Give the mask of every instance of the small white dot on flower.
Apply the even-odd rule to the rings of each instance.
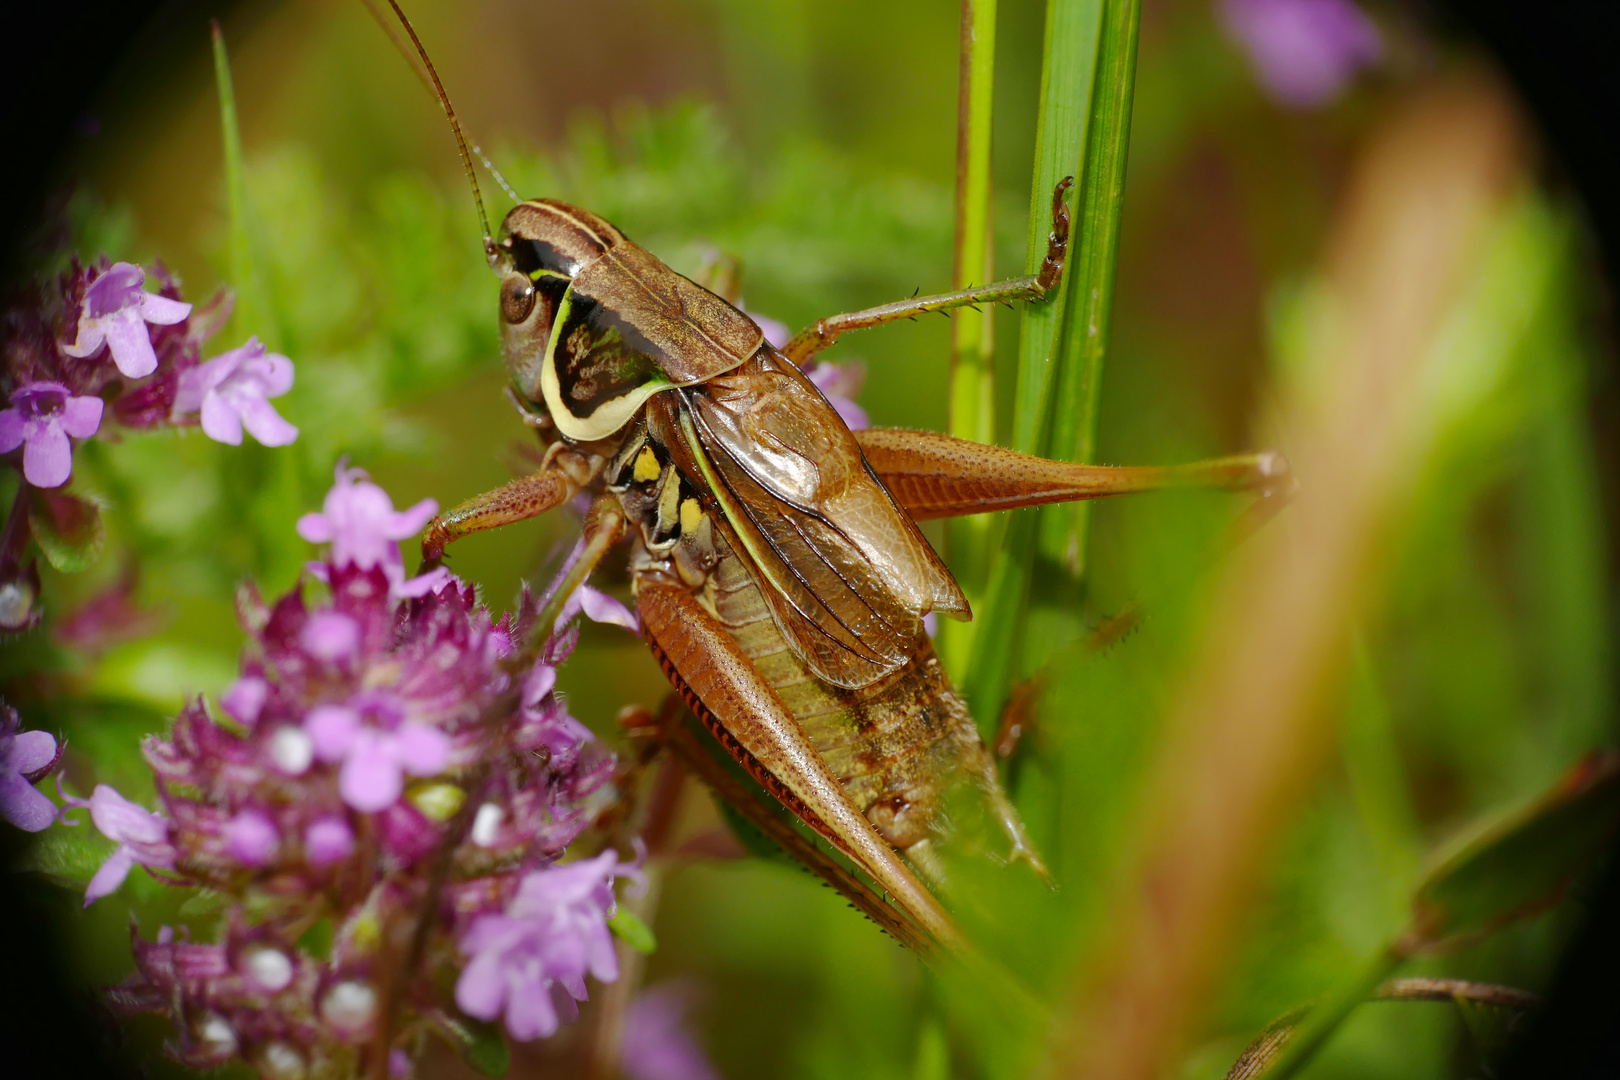
[[[284,724],[272,734],[268,743],[268,754],[275,767],[281,772],[290,776],[302,775],[310,766],[313,756],[313,744],[309,735],[299,727]]]
[[[278,992],[283,989],[292,981],[294,972],[291,959],[283,952],[273,947],[253,947],[246,951],[243,965],[247,973],[260,987],[271,992]]]
[[[259,1062],[262,1076],[271,1080],[303,1080],[307,1073],[305,1059],[297,1049],[285,1042],[277,1041],[268,1044],[261,1050]]]
[[[225,1019],[217,1014],[210,1013],[196,1026],[196,1039],[210,1051],[222,1057],[233,1055],[237,1048],[237,1038],[233,1028]]]
[[[0,585],[0,629],[19,629],[27,622],[32,610],[35,597],[33,590],[24,583],[18,582],[8,582]]]
[[[370,1023],[376,1014],[377,1000],[376,992],[366,983],[352,980],[337,983],[327,993],[321,1001],[321,1014],[326,1021],[339,1028],[351,1030],[359,1029]]]
[[[504,818],[504,812],[498,805],[486,802],[478,808],[470,833],[470,838],[475,845],[482,847],[491,847],[495,842],[498,830]]]

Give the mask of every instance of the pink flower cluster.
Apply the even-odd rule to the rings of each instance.
[[[178,1057],[201,1068],[240,1058],[269,1075],[348,1074],[376,1031],[387,971],[408,983],[390,1048],[408,1054],[432,1026],[446,1028],[449,1003],[433,1004],[441,968],[469,959],[454,996],[467,1016],[504,1017],[515,1039],[548,1035],[586,994],[586,974],[609,980],[617,974],[607,921],[614,908],[613,880],[624,873],[613,850],[558,866],[558,859],[612,800],[615,763],[556,694],[556,666],[567,658],[579,633],[569,613],[534,652],[530,640],[540,605],[526,593],[516,611],[495,622],[467,586],[443,570],[408,579],[395,541],[420,528],[435,509],[430,501],[402,512],[361,472],[341,467],[322,512],[300,521],[300,533],[331,544],[301,585],[271,604],[245,590],[239,615],[251,639],[238,678],[214,708],[200,698],[181,711],[170,734],[144,744],[162,807],[154,813],[103,784],[87,799],[70,798],[118,848],[89,884],[86,905],[113,892],[136,864],[179,884],[204,886],[226,899],[224,936],[218,943],[195,944],[167,933],[154,942],[136,941],[137,975],[113,994],[124,1009],[166,1012],[179,1030]],[[397,945],[424,918],[433,927],[421,970],[401,975]],[[335,928],[331,950],[319,956],[298,941],[319,918]],[[624,624],[629,612],[600,594],[570,606]]]
[[[22,450],[21,469],[29,484],[42,488],[61,487],[72,475],[72,441],[97,434],[109,409],[116,422],[131,429],[198,424],[212,440],[240,445],[244,428],[264,445],[279,446],[292,442],[298,433],[267,400],[287,393],[294,380],[289,359],[270,353],[256,339],[203,363],[200,345],[229,315],[229,301],[223,294],[200,312],[180,299],[177,282],[160,267],[156,270],[158,292],[146,291],[146,272],[135,264],[102,260],[93,266],[75,266],[53,293],[41,288],[7,311],[1,385],[7,404],[0,412],[0,455]]]

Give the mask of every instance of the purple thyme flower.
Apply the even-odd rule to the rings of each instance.
[[[54,488],[63,485],[71,476],[72,452],[69,437],[88,438],[99,429],[104,403],[94,396],[73,396],[68,387],[58,382],[37,381],[22,385],[12,393],[10,407],[0,412],[0,453],[9,452],[24,444],[23,473],[28,482],[40,488]]]
[[[247,809],[238,813],[224,828],[228,853],[244,866],[253,867],[265,866],[271,862],[280,843],[280,835],[272,819],[263,810]]]
[[[41,831],[57,819],[57,808],[48,797],[34,787],[34,783],[54,766],[60,754],[55,738],[43,731],[21,731],[19,715],[8,705],[0,704],[0,815],[16,827],[31,832]]]
[[[555,1033],[561,1020],[577,1016],[577,1001],[586,1000],[586,972],[607,983],[619,975],[616,950],[606,921],[616,906],[611,885],[617,875],[617,853],[610,849],[592,859],[528,872],[502,913],[478,915],[460,939],[460,949],[470,959],[456,984],[455,1001],[469,1016],[490,1021],[503,1014],[507,1033],[524,1042]]]
[[[864,385],[866,371],[858,361],[838,364],[816,360],[805,371],[806,376],[823,394],[851,430],[860,430],[870,426],[868,415],[854,400]]]
[[[718,1074],[686,1026],[685,1019],[694,997],[691,986],[678,982],[667,982],[644,991],[633,1000],[626,1013],[621,1051],[621,1069],[630,1080],[719,1080]]]
[[[176,853],[169,841],[170,823],[162,814],[146,810],[128,800],[109,785],[99,784],[88,800],[62,794],[63,801],[71,806],[88,808],[92,821],[101,833],[120,845],[92,878],[87,888],[84,903],[85,907],[116,890],[136,864],[170,870],[174,868]]]
[[[268,352],[255,336],[245,344],[181,373],[173,407],[174,420],[199,414],[203,432],[216,442],[240,446],[244,429],[264,446],[283,446],[294,442],[299,430],[281,417],[267,399],[288,393],[294,382],[294,368],[288,357]]]
[[[640,633],[639,618],[620,601],[588,585],[580,585],[568,600],[559,614],[556,626],[561,629],[576,615],[582,613],[594,622],[619,626],[636,634]]]
[[[348,858],[354,849],[355,841],[353,831],[342,817],[334,815],[317,819],[308,826],[304,838],[306,856],[313,866],[326,867]]]
[[[1221,17],[1228,34],[1245,49],[1262,85],[1275,100],[1290,107],[1309,108],[1329,104],[1342,93],[1356,72],[1380,60],[1383,45],[1376,26],[1352,0],[1221,0]]]
[[[617,762],[565,708],[556,690],[556,671],[579,638],[578,614],[631,622],[623,606],[593,591],[577,598],[523,671],[517,667],[545,606],[525,589],[515,611],[495,622],[470,587],[444,572],[441,585],[407,597],[396,539],[422,526],[432,504],[397,513],[387,495],[354,470],[341,469],[324,511],[302,523],[333,544],[311,571],[326,588],[297,587],[268,605],[250,585],[239,596],[239,616],[250,637],[237,678],[213,708],[200,696],[183,707],[166,736],[144,741],[163,812],[151,814],[103,786],[80,804],[121,847],[91,882],[90,900],[110,892],[136,862],[167,870],[182,884],[209,888],[226,903],[224,941],[196,946],[169,933],[135,945],[137,974],[110,994],[120,1011],[165,1013],[176,1029],[170,1053],[201,1068],[239,1060],[267,1075],[339,1075],[353,1070],[354,1048],[372,1038],[383,1001],[375,980],[383,947],[376,929],[420,918],[425,891],[443,856],[452,866],[424,962],[435,969],[398,1009],[392,1049],[419,1045],[450,1003],[431,1000],[433,986],[452,987],[491,1016],[505,1014],[515,1035],[532,1038],[575,1016],[589,976],[616,977],[616,951],[606,925],[620,868],[614,853],[560,867],[552,865],[607,807]],[[330,952],[318,959],[298,947],[315,896],[333,921]],[[468,799],[478,800],[465,839],[447,828]],[[456,984],[462,954],[475,956],[477,971]]]
[[[220,706],[234,718],[248,727],[256,725],[261,711],[269,695],[269,684],[263,679],[254,675],[245,675],[234,682],[220,698]]]
[[[535,665],[523,683],[520,716],[523,726],[517,735],[521,743],[531,747],[544,747],[554,762],[562,768],[572,764],[585,744],[595,740],[591,730],[570,714],[554,691],[556,680],[556,668],[551,664],[540,662]]]
[[[346,804],[362,812],[376,812],[397,802],[403,788],[403,773],[427,777],[443,771],[450,757],[450,741],[443,731],[431,726],[407,721],[404,703],[392,694],[367,689],[343,705],[321,704],[310,710],[303,725],[312,742],[315,757],[326,762],[342,762],[338,787]]]
[[[396,542],[416,535],[437,512],[437,502],[426,498],[405,511],[396,511],[388,494],[368,479],[365,471],[338,464],[335,483],[325,499],[322,512],[305,514],[296,525],[299,535],[311,543],[331,543],[331,566],[351,565],[361,569],[383,568],[394,596],[414,598],[436,591],[452,578],[444,567],[408,580]]]
[[[157,359],[146,324],[171,325],[187,319],[192,305],[143,291],[145,272],[137,265],[120,261],[89,284],[83,300],[75,343],[61,346],[63,354],[76,358],[90,358],[105,345],[109,347],[118,370],[128,378],[140,378],[151,374],[157,368]]]

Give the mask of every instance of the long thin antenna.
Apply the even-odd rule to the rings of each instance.
[[[396,0],[387,1],[409,37],[431,80],[434,91],[452,127],[466,174],[471,185],[482,229],[486,257],[493,267],[499,259],[499,252],[494,242],[468,146],[452,104],[428,55],[413,27]]]
[[[407,62],[426,90],[437,99],[433,82],[416,55],[375,0],[361,0],[379,26]],[[469,135],[469,147],[495,181],[515,204],[523,202],[522,198],[480,146],[478,142],[464,126],[462,131]]]

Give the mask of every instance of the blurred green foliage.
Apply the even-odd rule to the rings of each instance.
[[[1287,833],[1241,951],[1182,1075],[1217,1078],[1267,1022],[1337,985],[1401,928],[1426,855],[1480,814],[1532,795],[1584,751],[1613,739],[1614,605],[1588,410],[1594,292],[1567,208],[1528,195],[1508,222],[1453,338],[1455,391],[1442,448],[1391,548],[1390,604],[1366,627],[1336,709],[1342,738],[1336,764]],[[318,503],[341,456],[372,471],[401,505],[430,495],[447,505],[500,483],[522,427],[501,399],[494,292],[456,176],[378,162],[355,184],[353,162],[391,137],[356,124],[336,166],[309,141],[252,139],[244,181],[271,313],[262,327],[237,317],[212,351],[257,333],[297,363],[297,386],[277,404],[302,433],[289,449],[223,448],[194,433],[165,432],[80,448],[74,487],[105,502],[108,551],[83,575],[45,574],[51,609],[65,612],[137,564],[140,602],[165,616],[162,631],[88,658],[51,644],[47,631],[7,645],[0,674],[28,723],[69,737],[71,789],[109,781],[137,800],[151,793],[136,749],[191,693],[218,693],[233,676],[240,643],[231,598],[246,579],[271,596],[291,587],[309,551],[292,524]],[[912,5],[879,21],[926,28],[885,46],[845,32],[870,5],[719,4],[728,68],[741,83],[777,70],[781,83],[717,106],[690,99],[574,114],[553,146],[507,138],[489,148],[517,189],[585,204],[689,275],[721,251],[741,257],[747,307],[791,324],[946,284],[952,231],[949,179],[913,146],[912,124],[948,140],[937,95],[878,106],[868,96],[954,58],[953,13]],[[1311,380],[1299,364],[1315,287],[1310,270],[1342,156],[1368,121],[1354,100],[1305,130],[1261,101],[1201,5],[1180,4],[1144,25],[1114,334],[1102,396],[1101,461],[1169,462],[1246,448],[1272,385]],[[1044,679],[1033,724],[1007,780],[1061,891],[978,865],[956,867],[962,920],[1037,998],[1060,1002],[1075,962],[1109,940],[1098,913],[1173,684],[1207,619],[1207,582],[1239,506],[1228,496],[1181,492],[1096,507],[1086,590],[1067,588],[1056,564],[1037,565],[1022,674]],[[1042,1051],[1047,1020],[969,974],[933,975],[794,866],[753,858],[685,865],[666,880],[648,981],[690,975],[704,984],[703,1039],[725,1076],[1023,1077]],[[1306,1076],[1462,1076],[1477,1052],[1450,1006],[1393,1003],[1359,1009]],[[865,357],[870,375],[863,401],[879,424],[944,427],[947,329],[943,319],[850,339],[831,358]],[[80,916],[66,891],[56,919],[85,983],[113,982],[128,970],[126,908],[149,934],[184,901],[137,870],[125,890]],[[606,735],[620,705],[659,701],[665,684],[639,644],[590,628],[562,680],[580,716]],[[1540,989],[1583,901],[1579,885],[1564,904],[1445,959],[1412,968]],[[570,540],[576,519],[562,514],[458,546],[454,567],[500,608]],[[163,254],[142,231],[142,207],[77,201],[71,212],[81,250],[146,261]],[[34,865],[59,881],[83,882],[110,846],[86,829],[53,829],[36,847]],[[1022,265],[1026,176],[998,155],[997,265]],[[1038,42],[1039,6],[1004,4],[1003,53]],[[1033,102],[1026,56],[1007,66],[1008,101]],[[1099,649],[1089,631],[1128,612],[1137,628]],[[871,105],[888,127],[832,136],[838,118],[867,117]],[[210,258],[220,280],[230,279],[224,229],[213,229]],[[1004,141],[1027,150],[1026,114]],[[1003,342],[1015,341],[1016,315],[1000,318]],[[1006,442],[1012,402],[996,402]]]

